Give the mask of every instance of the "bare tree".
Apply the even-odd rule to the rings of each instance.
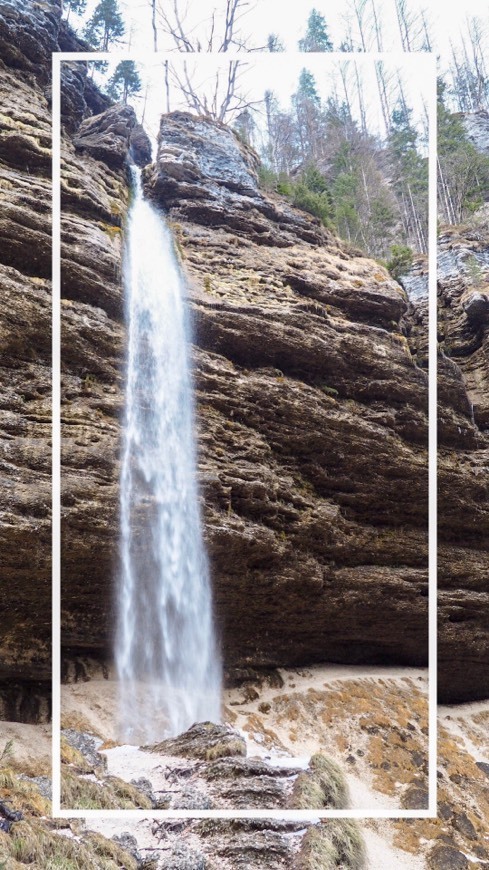
[[[216,73],[205,81],[198,81],[196,70],[185,61],[181,64],[170,64],[166,67],[174,83],[178,88],[189,108],[193,109],[196,113],[223,123],[233,120],[238,113],[256,106],[263,101],[252,101],[242,89],[242,77],[248,65],[238,60],[228,62],[223,68],[217,69]]]
[[[176,49],[185,53],[204,52],[226,52],[230,50],[249,50],[249,37],[244,35],[240,28],[242,20],[252,9],[251,0],[226,0],[224,11],[221,15],[215,8],[211,15],[203,20],[198,17],[199,0],[188,0],[185,4],[180,0],[150,0],[152,11],[153,28],[158,28],[171,39]]]

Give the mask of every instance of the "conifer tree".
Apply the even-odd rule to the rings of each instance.
[[[437,147],[438,155],[438,192],[440,212],[447,223],[459,223],[468,215],[473,212],[489,199],[489,157],[480,153],[468,139],[461,119],[450,112],[446,104],[446,84],[440,79],[438,85],[438,106],[437,117],[438,139]]]
[[[126,60],[119,63],[116,68],[108,83],[107,89],[107,93],[112,99],[119,100],[126,104],[129,97],[141,91],[141,80],[134,61]]]
[[[320,109],[321,103],[314,77],[309,71],[303,68],[299,78],[298,89],[292,99],[296,114],[297,124],[297,132],[300,150],[303,160],[316,161],[318,156],[317,150],[318,136],[320,128]]]
[[[86,11],[87,0],[64,0],[63,5],[63,11],[67,8],[66,21],[68,22],[72,11],[76,15],[81,15]]]
[[[103,51],[107,51],[110,45],[120,40],[125,32],[124,22],[118,6],[117,0],[100,0],[86,26],[84,33],[85,39],[96,49]]]
[[[312,9],[307,22],[307,28],[305,36],[299,40],[298,46],[300,51],[305,52],[324,52],[333,51],[333,44],[329,37],[324,16],[319,13],[316,9]]]

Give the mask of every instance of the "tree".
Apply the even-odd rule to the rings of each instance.
[[[418,132],[411,122],[412,111],[407,107],[404,95],[401,87],[398,106],[393,112],[389,140],[389,146],[393,177],[392,182],[394,190],[402,207],[401,212],[407,237],[413,240],[418,251],[427,252],[427,206],[428,184],[428,161],[422,157],[417,148]]]
[[[126,104],[129,97],[141,91],[141,80],[134,61],[126,60],[119,63],[116,68],[108,83],[107,89],[107,93],[112,99],[119,100]]]
[[[237,114],[261,101],[252,101],[248,99],[244,91],[241,79],[247,65],[238,59],[229,62],[222,68],[218,69],[214,76],[204,83],[196,84],[198,73],[198,67],[193,68],[185,61],[181,64],[169,64],[168,68],[169,74],[180,91],[188,106],[197,113],[221,122],[228,122],[233,120]]]
[[[324,52],[333,51],[333,44],[329,37],[324,16],[319,13],[316,9],[312,9],[307,22],[307,28],[305,36],[299,40],[298,46],[300,51],[305,52]]]
[[[117,0],[100,0],[86,26],[84,33],[85,39],[95,48],[101,51],[107,51],[110,45],[119,41],[125,32],[124,22],[118,7]]]
[[[304,161],[315,161],[319,158],[320,122],[321,103],[314,77],[309,71],[303,68],[300,74],[297,92],[293,96],[292,100],[296,115],[298,139],[299,139],[301,156]]]
[[[271,33],[267,38],[267,42],[266,47],[268,51],[273,53],[280,52],[284,52],[285,50],[284,44],[277,34]]]
[[[480,153],[468,139],[461,119],[450,112],[445,102],[446,92],[446,84],[440,79],[438,85],[438,106],[437,117],[438,139],[438,191],[440,212],[447,223],[459,223],[489,199],[489,157]]]
[[[248,145],[252,146],[253,144],[254,133],[256,127],[254,119],[249,108],[244,108],[237,116],[233,124],[233,127],[240,139]]]
[[[178,0],[155,0],[156,4],[150,0],[152,9],[152,22],[155,14],[156,26],[161,28],[162,32],[169,36],[177,49],[182,52],[190,53],[197,52],[223,52],[246,48],[248,39],[240,33],[240,22],[249,11],[249,0],[226,0],[224,12],[220,15],[215,8],[203,26],[202,19],[201,4],[196,0],[190,0],[184,5]]]
[[[71,11],[76,15],[81,15],[86,11],[87,0],[63,0],[63,11],[67,8],[66,21],[68,22],[70,17]]]
[[[88,69],[90,73],[90,78],[93,79],[95,72],[103,76],[104,76],[108,69],[109,65],[108,61],[88,61],[87,63]]]

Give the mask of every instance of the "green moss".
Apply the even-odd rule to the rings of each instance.
[[[325,384],[321,384],[320,387],[321,391],[327,395],[336,398],[339,394],[338,390],[329,386]]]

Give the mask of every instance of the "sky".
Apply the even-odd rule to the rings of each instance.
[[[350,83],[349,96],[353,98],[355,91],[353,62],[342,55],[282,54],[243,56],[241,88],[247,99],[255,105],[253,113],[258,129],[255,147],[260,148],[260,128],[265,125],[264,91],[271,88],[284,109],[289,107],[292,94],[296,91],[301,70],[305,67],[314,75],[319,95],[324,102],[332,93],[335,86],[341,92],[340,63],[344,67]],[[139,97],[131,101],[150,136],[156,139],[160,116],[166,109],[164,79],[163,56],[153,55],[154,59],[137,64],[144,85]],[[423,111],[423,97],[427,103],[434,76],[432,59],[426,55],[412,55],[384,65],[394,82],[398,71],[401,75],[409,104],[414,107],[414,118],[420,122]],[[211,92],[214,86],[216,71],[220,71],[221,79],[225,79],[229,60],[229,55],[185,55],[170,56],[170,65],[181,78],[185,61],[195,84],[201,92]],[[382,121],[373,61],[367,56],[357,60],[359,73],[364,87],[370,130],[381,135]],[[170,110],[188,108],[176,84],[170,92]],[[112,58],[106,77],[110,76],[118,61]]]
[[[256,49],[264,45],[269,33],[278,34],[288,54],[247,53],[243,73],[243,88],[253,102],[262,100],[266,88],[274,92],[283,108],[287,108],[297,85],[300,70],[305,66],[313,72],[322,98],[326,99],[338,74],[338,59],[333,59],[328,53],[316,56],[302,54],[296,57],[298,39],[305,33],[308,14],[312,6],[324,16],[335,50],[346,36],[348,19],[352,20],[352,5],[356,0],[336,0],[334,7],[323,0],[314,0],[306,6],[289,2],[284,12],[284,0],[243,0],[247,10],[241,22],[242,31]],[[145,124],[152,138],[156,136],[160,114],[165,111],[161,59],[154,63],[150,0],[118,0],[127,28],[126,41],[110,49],[114,56],[120,52],[143,53],[147,61],[138,68],[144,80],[143,95],[133,101],[140,117],[144,106]],[[419,124],[433,79],[432,66],[428,70],[426,58],[403,54],[396,15],[395,0],[375,0],[377,12],[382,23],[385,50],[393,53],[392,71],[400,68],[409,104],[413,107],[415,120]],[[459,45],[467,14],[489,20],[489,1],[465,0],[462,6],[450,6],[450,13],[432,1],[409,0],[409,9],[413,14],[429,5],[427,16],[435,36],[437,54],[441,55],[440,67],[444,67],[450,52],[450,42]],[[172,64],[181,71],[183,60],[187,60],[196,82],[204,88],[211,88],[217,68],[227,64],[229,55],[185,54],[176,52],[172,40],[160,33],[158,45],[159,50],[172,51]],[[207,24],[214,9],[223,9],[226,0],[178,0],[180,14],[188,30],[204,39],[208,29]],[[362,63],[361,71],[369,114],[369,123],[374,131],[382,129],[373,63]],[[173,88],[170,109],[185,107]],[[99,0],[88,0],[84,21],[88,18]],[[254,115],[259,126],[262,121],[263,109],[257,106]],[[352,37],[358,42],[358,35],[353,24]],[[165,8],[171,8],[172,0],[165,0]],[[72,24],[83,23],[72,16]],[[115,66],[115,59],[110,68],[109,75]],[[351,58],[352,54],[345,54],[344,59]]]
[[[278,34],[288,51],[298,50],[297,41],[304,34],[310,9],[314,8],[324,16],[336,50],[346,32],[345,20],[350,16],[353,0],[335,0],[334,5],[327,0],[311,0],[306,4],[276,0],[245,0],[248,10],[242,21],[242,29],[251,35],[255,45],[259,47],[270,32]],[[450,41],[458,42],[460,33],[464,28],[466,16],[477,16],[487,22],[489,18],[489,0],[465,0],[461,3],[449,2],[441,3],[436,0],[409,0],[408,6],[413,13],[426,8],[428,20],[432,23],[436,42],[435,50],[445,57],[450,49]],[[136,50],[153,47],[150,17],[150,0],[119,0],[120,7],[132,33],[132,48]],[[402,50],[396,19],[395,0],[375,0],[376,7],[385,35],[384,51],[398,51]],[[195,24],[209,19],[213,9],[223,8],[225,0],[179,0],[179,9],[189,9],[187,20]],[[98,0],[88,0],[86,17],[90,15]],[[159,50],[167,50],[171,45],[160,44]],[[167,7],[171,5],[170,0],[164,0]]]

